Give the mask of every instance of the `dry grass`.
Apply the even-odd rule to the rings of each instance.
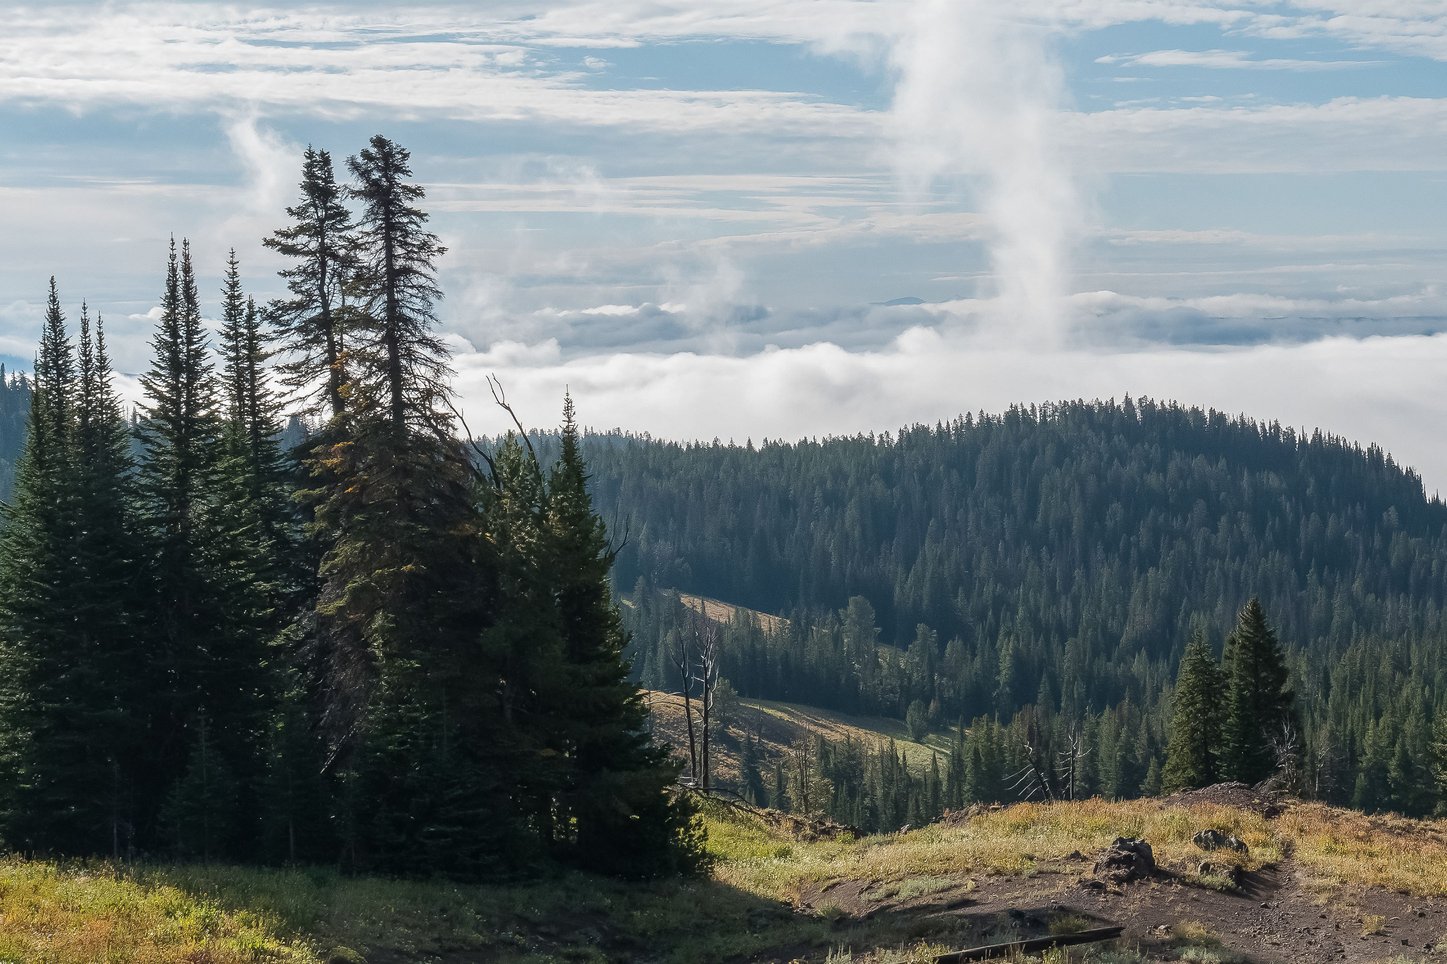
[[[743,613],[766,633],[773,635],[788,630],[789,622],[786,618],[727,603],[715,599],[679,592],[678,597],[680,603],[711,621],[726,625],[732,622],[736,614]]]
[[[723,859],[717,872],[723,880],[748,892],[784,900],[795,900],[805,887],[833,880],[891,881],[927,875],[963,878],[973,874],[1034,874],[1045,861],[1059,861],[1074,852],[1089,853],[1105,848],[1116,836],[1143,837],[1151,843],[1159,863],[1189,866],[1201,856],[1190,837],[1203,826],[1215,826],[1241,837],[1251,849],[1248,857],[1231,856],[1248,870],[1281,859],[1281,849],[1266,820],[1254,814],[1220,806],[1166,807],[1151,801],[1116,803],[1093,800],[1073,803],[1024,804],[976,816],[959,825],[933,825],[903,834],[870,837],[849,841],[823,841],[791,844],[784,854],[760,827],[750,828],[745,820],[715,822],[710,833]]]
[[[19,964],[62,964],[103,961],[142,964],[182,961],[228,964],[253,961],[312,962],[320,959],[306,942],[279,937],[282,923],[275,914],[262,910],[223,907],[219,903],[168,884],[139,880],[104,864],[67,866],[0,858],[0,962]]]
[[[1325,886],[1344,884],[1375,887],[1421,896],[1447,896],[1447,822],[1415,820],[1392,816],[1368,815],[1311,804],[1294,806],[1278,820],[1278,832],[1294,843],[1294,854],[1301,870]]]

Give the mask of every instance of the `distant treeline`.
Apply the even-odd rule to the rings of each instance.
[[[1218,658],[1245,602],[1258,595],[1285,652],[1300,712],[1295,774],[1302,791],[1336,802],[1425,814],[1440,805],[1447,720],[1443,604],[1447,597],[1447,506],[1425,496],[1420,479],[1374,448],[1184,406],[1129,400],[1026,407],[893,434],[790,444],[685,445],[617,435],[593,437],[588,449],[599,513],[628,526],[629,542],[618,559],[619,586],[632,587],[635,670],[644,684],[673,690],[669,633],[687,631],[683,612],[658,593],[678,589],[790,617],[788,630],[771,636],[745,624],[730,629],[722,671],[742,694],[905,718],[913,709],[937,726],[997,720],[1021,734],[1032,727],[1042,753],[1059,760],[1073,732],[1087,756],[1079,783],[1091,792],[1127,797],[1160,788],[1169,737],[1173,689],[1187,643],[1202,633]]]

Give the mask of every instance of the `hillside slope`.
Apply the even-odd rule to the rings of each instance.
[[[803,705],[776,701],[742,699],[728,708],[724,723],[718,729],[712,752],[714,774],[723,787],[742,793],[740,756],[744,740],[753,739],[763,769],[767,770],[784,760],[801,739],[817,737],[835,744],[850,741],[871,748],[892,743],[914,772],[921,774],[929,768],[932,757],[942,761],[949,755],[949,732],[934,730],[921,741],[913,741],[905,724],[887,717],[855,716]],[[672,745],[674,758],[686,764],[689,755],[682,695],[648,690],[644,695],[656,739]],[[700,711],[696,699],[693,708],[696,720]]]
[[[681,444],[618,436],[593,437],[588,451],[598,507],[605,518],[627,520],[630,539],[618,557],[617,584],[627,591],[638,578],[770,613],[839,609],[855,594],[871,601],[886,642],[908,643],[919,622],[969,643],[1009,634],[1060,642],[1078,634],[1103,656],[1182,645],[1194,613],[1224,624],[1250,595],[1259,594],[1287,637],[1303,645],[1346,645],[1354,632],[1395,634],[1438,624],[1447,592],[1447,506],[1425,496],[1420,479],[1377,448],[1177,405],[1128,401],[1124,404],[1079,402],[1024,408],[877,436],[744,446]]]
[[[666,642],[688,633],[688,611],[668,601],[672,590],[784,618],[778,631],[731,621],[723,671],[743,695],[902,719],[914,708],[940,728],[994,718],[1011,727],[1010,746],[1027,740],[1054,761],[1078,733],[1089,790],[1111,798],[1149,794],[1160,788],[1172,692],[1183,647],[1199,631],[1219,654],[1242,606],[1257,595],[1288,656],[1302,726],[1289,736],[1315,793],[1332,802],[1426,814],[1442,799],[1432,780],[1432,733],[1447,728],[1447,505],[1426,496],[1419,478],[1379,450],[1336,438],[1174,405],[1130,400],[1022,408],[879,436],[761,445],[684,445],[617,436],[595,437],[589,450],[597,499],[604,517],[628,523],[614,583],[637,604],[629,613],[640,683],[671,688]]]

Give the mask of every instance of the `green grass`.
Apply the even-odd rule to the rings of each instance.
[[[1078,872],[1072,852],[1092,853],[1120,835],[1148,838],[1161,864],[1189,871],[1201,858],[1190,837],[1201,826],[1217,826],[1247,841],[1249,855],[1213,855],[1250,870],[1280,860],[1287,846],[1321,885],[1402,885],[1423,896],[1443,893],[1441,871],[1407,881],[1390,859],[1412,850],[1439,857],[1447,846],[1443,825],[1364,816],[1304,806],[1275,821],[1223,807],[1174,808],[1151,802],[1086,802],[1021,805],[903,834],[833,840],[802,841],[721,804],[709,803],[705,814],[717,866],[711,880],[637,885],[566,872],[519,885],[472,885],[349,877],[319,869],[273,870],[219,866],[122,866],[99,862],[51,863],[0,857],[0,964],[257,964],[320,964],[348,950],[386,964],[442,960],[557,961],[653,960],[682,962],[790,958],[877,962],[964,943],[958,917],[902,914],[896,905],[955,889],[966,890],[988,875]],[[1177,928],[1179,958],[1204,962],[1231,959],[1210,936],[1186,923]],[[1054,958],[1061,961],[1130,960],[1128,951],[1097,949]],[[1051,929],[1069,932],[1082,922],[1062,918]]]

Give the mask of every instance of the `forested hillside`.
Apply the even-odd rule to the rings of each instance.
[[[31,390],[29,379],[22,375],[7,375],[4,365],[0,365],[0,501],[8,500],[13,484],[15,467],[24,445]]]
[[[677,686],[666,652],[683,615],[653,593],[674,587],[793,618],[783,634],[736,626],[725,648],[723,672],[742,694],[903,716],[917,703],[935,725],[992,717],[1038,729],[1052,753],[1078,727],[1089,755],[1111,758],[1086,774],[1091,788],[1122,796],[1161,787],[1173,680],[1192,630],[1202,631],[1218,655],[1245,601],[1257,595],[1287,654],[1301,714],[1300,778],[1331,799],[1421,812],[1436,800],[1431,729],[1443,696],[1442,608],[1447,588],[1447,506],[1426,497],[1420,479],[1380,451],[1331,437],[1151,400],[1022,407],[891,434],[789,444],[685,445],[617,436],[597,437],[589,450],[599,508],[606,518],[628,521],[629,540],[618,559],[617,585],[643,593],[634,612],[638,672],[648,686]]]

